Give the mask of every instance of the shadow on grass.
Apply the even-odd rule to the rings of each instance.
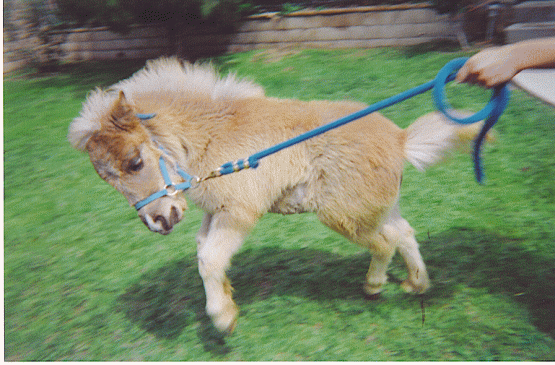
[[[516,301],[526,306],[530,312],[532,321],[537,328],[555,338],[555,261],[553,257],[545,257],[538,252],[522,244],[520,240],[498,236],[491,232],[475,231],[462,228],[457,228],[432,237],[422,243],[422,250],[432,281],[432,290],[425,295],[430,301],[451,295],[455,285],[462,284],[471,287],[487,288],[491,293],[502,293],[514,297]]]
[[[198,273],[198,269],[195,256],[191,256],[183,260],[174,262],[156,271],[145,274],[140,281],[127,290],[127,292],[118,298],[119,309],[123,311],[130,320],[137,323],[140,327],[158,337],[170,339],[178,337],[185,327],[197,323],[197,333],[206,350],[215,354],[226,354],[230,350],[225,344],[224,338],[212,325],[210,319],[204,311],[205,297],[202,281]]]
[[[461,284],[473,287],[484,287],[496,293],[506,293],[528,307],[535,325],[543,331],[555,336],[555,262],[550,258],[544,258],[522,246],[518,240],[500,237],[493,234],[462,229],[453,229],[422,242],[424,256],[428,266],[433,285],[432,289],[426,294],[426,302],[431,303],[451,297]],[[235,288],[234,297],[239,306],[246,303],[263,300],[271,296],[298,296],[320,301],[336,299],[359,300],[364,297],[361,286],[371,258],[368,253],[346,256],[311,249],[285,250],[278,247],[263,247],[243,251],[235,256],[229,276]],[[147,273],[119,299],[120,308],[124,311],[129,319],[158,337],[175,338],[188,326],[196,323],[198,335],[207,351],[217,354],[225,354],[230,350],[225,344],[224,338],[214,329],[204,311],[204,292],[194,255],[173,263],[154,272]],[[400,271],[401,260],[395,260],[393,271]]]
[[[264,247],[260,249],[245,250],[235,256],[232,267],[228,273],[235,289],[234,298],[239,306],[249,302],[261,300],[274,295],[289,295],[306,297],[321,300],[338,298],[351,299],[363,299],[361,287],[371,256],[367,253],[346,257],[311,249],[293,250],[284,250],[277,247]],[[156,271],[146,274],[124,294],[119,297],[119,308],[134,322],[147,331],[161,338],[175,338],[189,325],[197,324],[197,333],[207,351],[217,354],[225,354],[231,350],[225,345],[224,337],[217,332],[205,312],[205,295],[195,256],[191,255],[183,260],[172,263]]]
[[[431,52],[453,52],[460,51],[460,46],[458,42],[452,40],[446,39],[441,39],[410,46],[402,47],[401,50],[407,58],[409,58],[425,54]]]

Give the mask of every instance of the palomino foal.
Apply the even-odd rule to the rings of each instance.
[[[370,250],[373,254],[363,288],[370,295],[379,294],[387,280],[386,270],[397,249],[406,263],[408,275],[402,286],[406,292],[423,293],[429,286],[428,276],[411,225],[401,217],[398,204],[399,192],[404,165],[406,160],[421,170],[437,162],[465,136],[476,129],[453,125],[437,113],[425,115],[404,131],[377,112],[366,117],[282,151],[263,160],[258,168],[204,181],[187,190],[188,197],[206,212],[197,236],[199,270],[206,291],[206,309],[218,331],[231,332],[236,324],[238,310],[232,298],[231,287],[226,275],[231,259],[259,218],[267,212],[286,214],[312,212],[326,225],[355,243]],[[80,115],[71,124],[68,138],[75,148],[87,151],[98,174],[126,197],[131,207],[165,188],[169,193],[143,206],[137,205],[139,217],[150,230],[167,235],[182,218],[187,205],[184,197],[165,182],[167,178],[176,183],[184,181],[179,169],[192,176],[205,177],[214,169],[231,159],[243,157],[363,108],[363,103],[284,100],[265,97],[262,87],[230,76],[221,79],[211,67],[181,63],[175,58],[149,61],[144,69],[106,90],[97,89],[88,96]],[[161,156],[168,171],[166,178],[159,167]],[[148,118],[137,117],[145,113],[152,113]]]

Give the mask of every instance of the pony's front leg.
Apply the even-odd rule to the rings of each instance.
[[[206,296],[206,310],[214,325],[219,331],[231,333],[235,327],[238,309],[232,298],[232,287],[226,275],[232,256],[241,246],[252,225],[243,223],[235,219],[228,213],[217,213],[203,220],[203,224],[209,224],[208,231],[204,239],[199,240],[198,251],[198,258],[199,272],[203,280]]]
[[[212,219],[212,214],[208,213],[205,213],[202,220],[201,226],[196,236],[197,248],[197,252],[204,243],[206,241],[208,233],[210,228],[210,224]]]

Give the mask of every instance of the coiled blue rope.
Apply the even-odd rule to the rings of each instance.
[[[505,85],[495,89],[489,102],[482,110],[466,118],[459,118],[453,115],[450,106],[445,97],[445,84],[455,79],[456,73],[464,64],[468,58],[459,58],[449,62],[440,70],[435,79],[426,83],[371,105],[362,110],[307,132],[283,142],[258,152],[244,159],[228,162],[224,164],[209,177],[214,177],[228,174],[248,168],[256,168],[259,164],[259,160],[294,145],[382,109],[433,89],[433,99],[437,109],[453,121],[460,124],[471,124],[486,119],[485,123],[475,141],[474,150],[475,177],[480,184],[483,180],[483,171],[481,166],[480,153],[481,146],[487,133],[496,122],[505,109],[509,99],[509,91]]]
[[[453,121],[460,124],[471,124],[485,119],[483,127],[474,142],[474,148],[473,155],[475,175],[477,180],[480,185],[483,181],[483,170],[481,162],[480,153],[482,144],[488,132],[497,121],[508,104],[510,93],[506,84],[494,88],[490,101],[482,110],[468,117],[462,118],[453,115],[452,109],[445,96],[445,85],[455,77],[456,73],[466,62],[467,58],[460,58],[451,61],[444,66],[438,73],[434,81],[433,98],[436,108]]]

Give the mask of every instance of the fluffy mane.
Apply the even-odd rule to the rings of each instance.
[[[166,99],[179,99],[184,100],[188,94],[201,95],[215,101],[232,100],[264,96],[264,91],[262,87],[246,80],[239,80],[234,73],[221,78],[212,65],[192,64],[179,61],[176,57],[164,58],[148,61],[145,67],[134,74],[129,78],[116,83],[106,90],[98,88],[89,94],[78,117],[74,119],[69,128],[68,138],[73,147],[80,150],[84,150],[87,142],[92,134],[101,128],[101,118],[106,118],[118,96],[120,90],[124,92],[128,100],[132,103],[139,95],[147,93],[158,93]]]

